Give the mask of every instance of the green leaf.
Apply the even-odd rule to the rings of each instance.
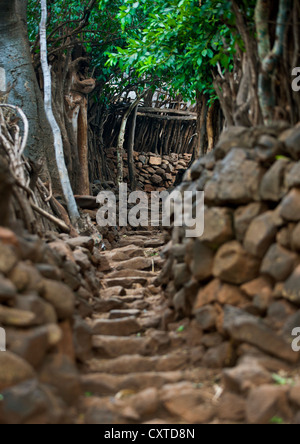
[[[181,333],[185,331],[185,326],[181,325],[183,326],[180,326],[177,330],[178,333]]]
[[[284,420],[280,417],[275,416],[270,420],[270,424],[275,424],[280,425],[284,424]]]

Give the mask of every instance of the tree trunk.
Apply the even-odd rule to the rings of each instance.
[[[202,103],[202,107],[201,112],[199,125],[200,133],[200,156],[204,156],[206,153],[206,122],[208,110],[208,101],[207,97],[203,94]]]
[[[80,166],[80,178],[78,186],[79,194],[84,195],[89,195],[90,193],[89,169],[88,162],[88,138],[87,105],[87,100],[88,99],[84,98],[82,103],[80,109],[78,120],[78,151]]]
[[[119,184],[123,183],[124,178],[124,174],[123,169],[124,169],[123,158],[123,151],[124,147],[125,135],[128,119],[133,110],[135,109],[147,91],[145,91],[142,95],[138,96],[134,102],[130,105],[128,109],[125,113],[122,120],[118,139],[117,152],[117,183]]]
[[[288,18],[292,3],[291,0],[280,0],[276,29],[276,37],[273,49],[271,49],[270,37],[268,25],[269,19],[269,3],[265,0],[258,0],[255,13],[255,19],[258,36],[258,41],[259,53],[261,64],[261,71],[259,77],[259,93],[260,103],[265,125],[273,125],[275,118],[276,97],[275,92],[275,75],[279,62],[283,55],[286,30],[288,26]]]
[[[207,124],[206,122],[207,129],[208,145],[207,152],[209,152],[213,150],[214,146],[214,118],[215,104],[213,103],[210,107],[208,111],[207,118]]]
[[[40,31],[41,61],[44,78],[44,101],[45,111],[50,125],[52,129],[54,141],[55,151],[57,166],[59,171],[60,179],[65,199],[67,204],[71,222],[76,226],[79,219],[80,218],[73,192],[71,186],[64,158],[63,143],[60,129],[54,116],[52,106],[52,84],[50,71],[47,58],[47,40],[46,35],[47,13],[47,0],[41,0],[41,8],[42,12],[41,16]]]
[[[9,93],[7,101],[12,104],[18,106],[23,110],[27,117],[29,122],[29,137],[25,154],[33,160],[44,160],[45,167],[44,172],[46,181],[48,172],[46,163],[47,164],[54,183],[58,181],[59,176],[57,170],[53,145],[53,136],[44,111],[42,97],[33,67],[31,57],[27,29],[27,0],[0,0],[0,69],[4,78],[1,83],[9,83],[14,86]]]
[[[132,113],[132,120],[129,137],[128,144],[128,160],[129,178],[131,190],[136,190],[136,178],[134,166],[134,159],[133,154],[134,150],[135,134],[136,130],[137,114],[138,107],[137,105]]]

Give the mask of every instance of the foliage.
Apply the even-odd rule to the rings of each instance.
[[[199,0],[158,0],[154,2],[149,0],[123,0],[118,17],[121,27],[127,35],[127,44],[125,48],[117,47],[118,51],[110,55],[109,66],[114,66],[118,63],[121,69],[127,72],[134,67],[140,77],[146,74],[158,78],[160,84],[164,82],[171,86],[174,93],[180,92],[185,99],[194,99],[196,91],[214,96],[212,73],[218,67],[223,71],[233,69],[234,58],[237,49],[237,45],[242,46],[242,42],[234,29],[235,18],[231,10],[231,1],[206,0],[199,4]],[[101,4],[107,4],[107,0],[102,0]]]
[[[229,72],[233,71],[238,52],[244,49],[244,44],[236,28],[230,0],[96,0],[90,11],[87,23],[76,33],[86,15],[90,0],[59,0],[49,2],[48,37],[49,50],[53,52],[65,50],[76,39],[84,44],[87,51],[91,58],[91,63],[98,81],[97,95],[96,99],[107,105],[118,92],[123,92],[133,85],[135,89],[141,90],[149,86],[162,88],[174,95],[182,94],[184,100],[194,100],[197,91],[208,95],[212,100],[217,97],[213,85],[213,74]],[[38,45],[34,44],[38,32],[39,18],[39,0],[29,0],[28,13],[29,36],[33,46],[33,52],[39,53]],[[239,3],[243,14],[251,31],[254,35],[254,11],[256,0],[244,0]]]

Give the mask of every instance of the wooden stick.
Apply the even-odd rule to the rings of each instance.
[[[32,209],[55,224],[64,232],[69,234],[71,230],[70,229],[66,224],[57,218],[50,214],[45,211],[36,205],[34,203],[30,202]]]
[[[146,116],[143,114],[139,112],[138,115],[138,116],[142,116],[153,119],[161,120],[165,120],[170,121],[170,120],[179,121],[192,121],[197,120],[197,116],[192,115],[180,116],[165,116],[154,114],[147,114]]]
[[[164,108],[139,107],[138,110],[139,113],[157,113],[170,114],[186,116],[197,116],[197,113],[181,110],[179,110]]]

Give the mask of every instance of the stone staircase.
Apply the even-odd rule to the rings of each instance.
[[[82,372],[81,381],[84,388],[85,396],[81,401],[78,423],[91,424],[112,424],[169,423],[176,424],[213,422],[217,416],[218,400],[216,396],[218,376],[217,372],[199,367],[199,363],[203,357],[204,349],[193,332],[180,323],[169,324],[169,330],[163,329],[163,314],[166,310],[166,304],[161,288],[155,287],[155,280],[162,268],[162,261],[158,253],[164,244],[162,233],[153,232],[139,232],[126,235],[121,239],[120,248],[101,253],[105,276],[103,288],[100,292],[101,301],[96,304],[92,317],[87,319],[92,330],[93,356],[85,364]]]

